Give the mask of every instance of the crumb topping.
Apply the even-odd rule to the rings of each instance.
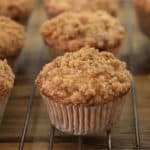
[[[104,10],[108,12],[114,16],[116,16],[119,8],[119,1],[117,0],[46,0],[46,8],[49,14],[56,15],[57,15],[63,12],[70,11],[70,10],[73,11],[91,11]]]
[[[71,12],[62,14],[58,16],[51,20],[46,21],[42,26],[41,29],[41,33],[45,41],[49,46],[61,51],[75,51],[85,46],[89,46],[94,47],[100,50],[100,51],[107,50],[118,49],[119,45],[120,46],[125,35],[125,31],[123,27],[117,19],[111,16],[105,12],[103,11],[99,11],[94,13],[90,12],[85,12],[79,13]]]
[[[0,15],[3,15],[14,19],[23,21],[23,20],[27,18],[31,11],[34,5],[34,0],[0,0]]]
[[[1,59],[0,62],[0,96],[4,96],[8,94],[9,94],[9,93],[13,87],[14,83],[15,76],[14,75],[9,65],[8,65],[6,60],[2,61]]]
[[[57,101],[63,103],[84,104],[91,105],[102,104],[116,99],[116,98],[124,96],[129,90],[131,86],[131,82],[132,78],[130,72],[126,68],[126,64],[117,59],[112,53],[106,52],[98,52],[98,50],[91,48],[86,47],[76,52],[71,53],[67,53],[63,56],[58,57],[52,62],[44,66],[43,70],[41,71],[36,80],[36,84],[40,91],[40,93],[48,97],[52,100]]]
[[[24,45],[25,35],[24,31],[24,27],[23,26],[8,18],[3,16],[0,16],[0,58],[3,58],[17,56],[20,52]]]

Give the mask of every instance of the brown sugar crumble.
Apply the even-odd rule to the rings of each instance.
[[[45,4],[47,12],[51,15],[57,15],[64,12],[69,11],[91,11],[104,10],[111,14],[111,15],[116,16],[118,12],[119,8],[119,4],[120,5],[118,0],[46,0],[46,2]]]
[[[123,96],[130,90],[132,77],[130,73],[126,68],[126,64],[117,59],[112,53],[106,52],[99,52],[97,49],[85,47],[76,52],[71,53],[67,53],[63,56],[58,57],[52,62],[46,65],[43,69],[38,76],[36,80],[36,84],[40,91],[40,93],[52,100],[63,103],[80,104],[92,105],[101,104],[114,100]]]
[[[27,18],[31,12],[33,8],[35,0],[0,0],[0,15],[9,17],[18,21],[22,21],[21,22],[25,20],[26,18],[27,20]]]
[[[8,18],[3,16],[0,16],[0,58],[13,57],[17,56],[20,52],[24,45],[25,35],[24,28],[23,26]]]
[[[4,96],[9,94],[12,88],[13,88],[14,82],[15,77],[11,69],[7,63],[7,62],[5,59],[4,61],[0,60],[0,96]]]
[[[125,31],[124,28],[117,19],[111,16],[105,12],[103,11],[99,11],[95,13],[89,12],[76,13],[74,12],[65,13],[45,22],[42,26],[41,29],[41,33],[45,42],[51,47],[57,50],[64,51],[62,52],[75,51],[85,46],[95,47],[96,48],[100,50],[98,51],[103,51],[105,50],[112,51],[118,48],[121,44],[123,40],[125,35]]]

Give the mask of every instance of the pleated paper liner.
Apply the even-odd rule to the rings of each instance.
[[[119,121],[125,100],[125,97],[116,99],[115,100],[102,105],[90,106],[82,105],[64,104],[52,101],[48,98],[43,95],[42,96],[44,101],[47,107],[48,113],[50,118],[51,124],[59,130],[63,132],[65,132],[76,135],[84,135],[95,134],[101,131],[105,130],[110,129]]]

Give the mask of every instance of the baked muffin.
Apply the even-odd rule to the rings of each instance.
[[[0,15],[3,15],[11,18],[16,20],[20,22],[25,22],[26,20],[29,16],[33,8],[34,4],[34,1],[36,0],[0,0]]]
[[[3,16],[0,16],[0,59],[7,59],[10,65],[12,65],[16,59],[19,54],[20,54],[21,50],[22,49],[24,45],[25,35],[24,28],[23,26],[8,18]]]
[[[7,63],[7,62],[5,59],[4,61],[0,60],[0,122],[1,122],[5,108],[10,94],[14,84],[14,79],[15,77],[11,69]]]
[[[139,23],[140,26],[142,31],[147,35],[150,36],[150,0],[134,0],[134,3],[136,10]]]
[[[105,51],[103,50],[111,51],[115,54],[123,40],[125,35],[125,31],[123,27],[117,19],[111,16],[107,13],[103,11],[98,11],[96,12],[83,12],[79,13],[75,12],[70,12],[64,13],[52,19],[47,21],[42,25],[41,29],[41,33],[45,42],[46,42],[48,46],[55,49],[60,51],[67,52],[75,51],[85,46],[90,46],[99,49],[99,51]]]
[[[56,128],[62,131],[72,133],[77,135],[90,134],[98,133],[101,130],[111,129],[119,118],[122,110],[125,99],[124,100],[125,95],[129,92],[131,85],[131,80],[132,78],[130,72],[126,68],[125,63],[115,58],[113,54],[108,52],[99,52],[97,49],[85,47],[75,52],[67,53],[63,56],[59,56],[52,62],[46,65],[43,69],[38,76],[36,80],[36,84],[40,92],[47,107],[51,122]]]
[[[111,15],[116,16],[119,8],[119,0],[46,0],[45,7],[46,5],[46,9],[49,15],[54,16],[55,16],[61,13],[68,11],[91,11],[104,10],[111,14]]]

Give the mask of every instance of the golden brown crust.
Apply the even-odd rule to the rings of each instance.
[[[119,8],[119,1],[117,0],[46,0],[46,4],[45,4],[48,14],[53,15],[55,15],[54,16],[67,11],[91,11],[104,10],[110,13],[111,15],[116,16]]]
[[[36,80],[36,84],[42,94],[52,100],[63,103],[82,104],[92,105],[101,104],[114,100],[123,96],[128,92],[131,86],[131,80],[132,78],[130,72],[126,69],[126,65],[122,62],[115,58],[113,54],[108,52],[98,52],[98,50],[91,48],[86,47],[76,52],[71,53],[67,53],[63,56],[56,58],[53,62],[46,65],[43,69],[38,76]]]
[[[105,12],[103,11],[98,11],[94,13],[92,12],[84,12],[80,13],[72,12],[68,12],[60,15],[51,20],[46,21],[42,26],[41,29],[41,33],[45,41],[49,46],[58,50],[66,52],[69,51],[75,51],[80,48],[88,45],[89,46],[94,47],[100,50],[100,51],[118,49],[118,48],[121,44],[123,39],[124,39],[125,32],[123,27],[117,19],[111,16]]]
[[[14,83],[15,76],[14,75],[9,65],[8,65],[6,60],[2,61],[1,59],[0,62],[0,96],[4,96],[8,95],[13,87]]]
[[[14,57],[18,55],[23,47],[24,45],[24,41],[25,37],[24,28],[23,26],[8,18],[3,16],[0,16],[0,58]]]
[[[11,18],[16,20],[23,21],[29,16],[31,12],[34,5],[34,1],[36,0],[1,0],[0,3],[0,15],[3,15]]]

